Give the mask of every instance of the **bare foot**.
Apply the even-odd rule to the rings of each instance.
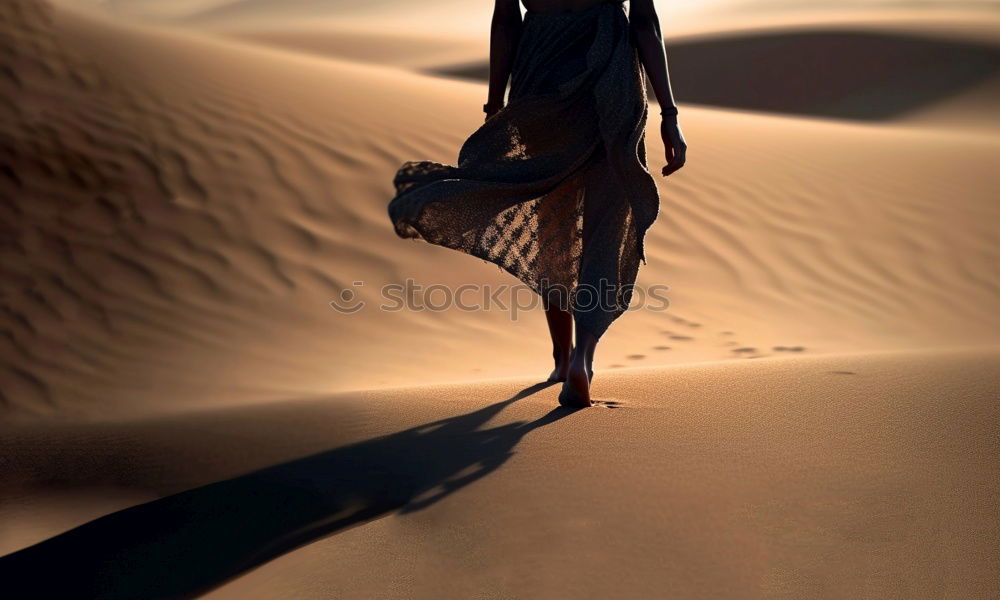
[[[561,405],[569,407],[588,407],[593,406],[590,396],[589,390],[590,386],[590,379],[585,362],[578,360],[573,360],[570,365],[569,371],[559,396],[559,401]]]

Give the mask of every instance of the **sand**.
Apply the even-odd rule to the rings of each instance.
[[[103,518],[0,561],[6,585],[58,595],[100,588],[130,597],[174,597],[217,587],[209,597],[657,597],[666,589],[678,597],[990,597],[998,576],[996,508],[999,350],[955,349],[777,358],[765,361],[716,361],[672,367],[634,368],[606,374],[594,383],[601,406],[583,411],[553,408],[558,389],[526,378],[381,390],[124,422],[23,426],[5,435],[5,443],[24,450],[8,463],[8,485],[47,475],[64,489],[37,496],[35,507],[5,509],[5,522],[29,524],[85,489],[160,499]],[[16,530],[5,549],[47,538],[74,522]],[[40,582],[25,574],[46,563],[63,565],[60,577]],[[97,508],[80,501],[70,522],[97,517]]]
[[[670,310],[629,312],[609,330],[596,357],[595,410],[552,413],[558,388],[535,386],[551,369],[543,315],[537,306],[523,310],[377,310],[386,283],[514,285],[498,268],[442,248],[395,238],[385,214],[394,169],[410,158],[454,162],[460,142],[482,121],[482,50],[460,35],[368,52],[344,41],[320,45],[322,29],[296,36],[281,28],[218,34],[203,26],[159,26],[25,0],[1,7],[0,142],[0,357],[0,553],[34,549],[0,559],[0,570],[17,586],[40,565],[68,565],[63,574],[30,585],[111,585],[145,597],[206,592],[224,597],[652,597],[668,590],[677,597],[987,597],[996,586],[997,399],[1000,395],[1000,247],[995,230],[998,215],[996,48],[979,13],[954,12],[948,19],[815,19],[768,29],[764,47],[752,20],[693,32],[679,44],[675,81],[690,151],[687,167],[660,184],[662,214],[650,232],[640,286],[667,285]],[[751,48],[759,60],[798,55],[840,57],[824,65],[840,91],[835,100],[802,91],[802,70],[724,94],[736,66],[705,75],[706,64]],[[896,57],[856,68],[840,54],[847,38]],[[937,76],[887,78],[916,56],[938,64]],[[242,502],[270,477],[297,490]],[[646,133],[652,174],[664,164],[655,122]],[[351,315],[330,308],[346,290],[368,304]],[[206,503],[177,522],[160,518],[186,499]],[[190,533],[211,514],[233,514],[200,540]],[[173,587],[148,588],[155,569],[169,569]],[[484,469],[429,503],[439,485]],[[436,75],[462,64],[466,80]],[[136,561],[107,567],[115,553]],[[442,430],[411,428],[446,419]],[[191,560],[194,541],[208,559]]]

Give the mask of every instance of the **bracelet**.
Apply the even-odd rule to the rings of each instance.
[[[678,116],[678,108],[675,106],[669,106],[671,107],[663,108],[660,112],[661,116]]]

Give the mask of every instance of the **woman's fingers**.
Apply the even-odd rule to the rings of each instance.
[[[663,176],[666,176],[681,168],[684,164],[686,155],[686,144],[680,131],[677,121],[673,119],[664,119],[661,124],[661,136],[665,150],[666,164],[662,171]]]
[[[662,171],[662,176],[667,176],[683,167],[686,161],[686,144],[679,144],[676,148],[668,146],[669,149],[667,153],[667,162]]]

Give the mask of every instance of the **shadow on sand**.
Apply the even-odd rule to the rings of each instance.
[[[513,453],[513,449],[526,434],[574,412],[560,406],[534,422],[517,422],[484,429],[485,424],[509,405],[553,384],[543,382],[526,388],[513,397],[468,414],[448,418],[375,439],[317,454],[115,512],[0,559],[0,576],[10,597],[113,598],[188,598],[206,592],[229,579],[308,542],[392,513],[418,511],[499,468]]]

